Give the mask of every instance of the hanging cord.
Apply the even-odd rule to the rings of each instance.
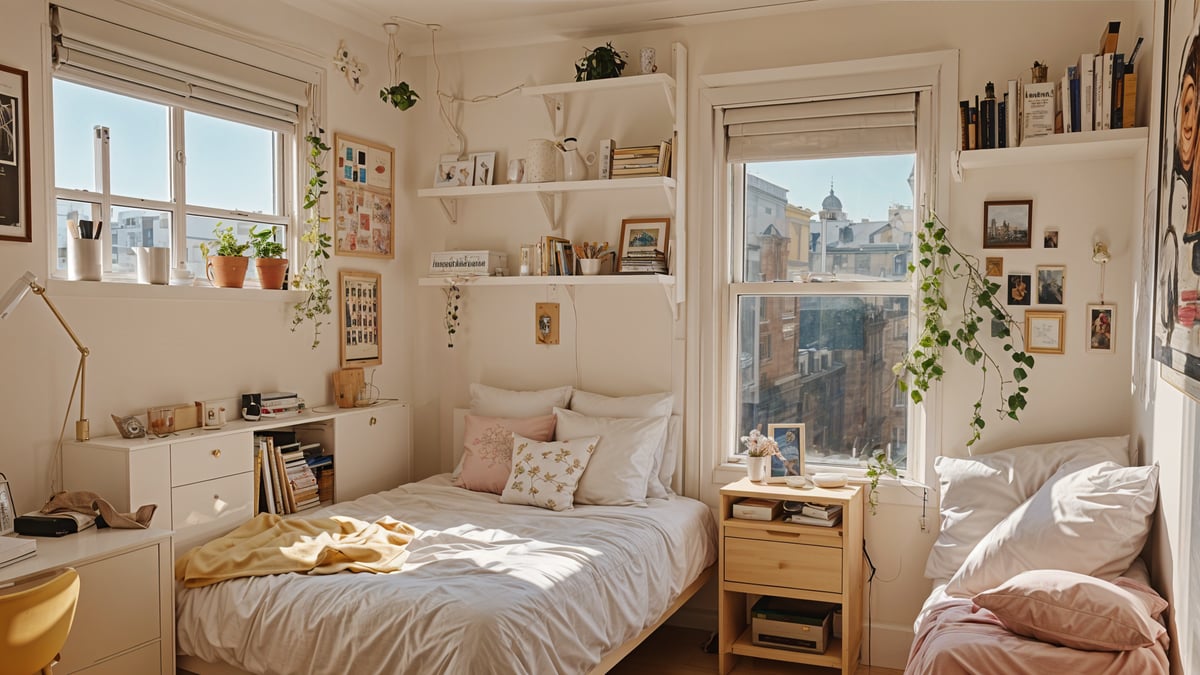
[[[868,668],[869,673],[873,668],[872,637],[873,623],[872,617],[873,599],[873,581],[876,575],[877,569],[870,556],[864,540],[863,545],[863,553],[870,571],[867,581],[868,587],[868,615],[867,620],[866,649],[867,657],[869,661]],[[843,635],[845,635],[846,626],[843,621]]]
[[[446,110],[441,89],[441,71],[437,53],[436,41],[437,29],[431,27],[431,48],[433,61],[435,69],[435,88],[438,105],[439,115],[444,123],[455,136],[458,144],[458,157],[464,157],[466,145],[465,137]]]
[[[396,44],[395,32],[389,32],[388,39],[389,80],[389,83],[395,83],[399,81],[399,74],[401,61],[403,56],[403,52],[399,50]]]

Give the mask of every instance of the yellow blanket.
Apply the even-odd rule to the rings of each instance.
[[[189,588],[201,587],[232,578],[290,573],[329,574],[344,571],[382,573],[398,571],[407,555],[406,547],[416,532],[411,526],[386,516],[372,523],[342,516],[308,519],[284,519],[274,514],[260,514],[230,533],[191,550],[176,561],[175,576]]]

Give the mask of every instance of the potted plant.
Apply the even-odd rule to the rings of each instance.
[[[214,242],[202,242],[200,246],[202,254],[206,259],[206,274],[215,287],[242,288],[250,259],[243,255],[250,246],[250,242],[239,242],[235,236],[232,226],[224,226],[221,220],[214,225],[215,248],[209,245]]]
[[[301,236],[301,242],[307,246],[307,252],[292,284],[293,289],[304,291],[306,296],[293,306],[292,329],[293,333],[305,320],[313,321],[313,350],[319,345],[320,328],[331,313],[332,285],[323,267],[325,261],[329,259],[332,237],[321,228],[330,218],[321,214],[321,198],[327,194],[324,162],[330,148],[322,139],[323,129],[318,128],[316,132],[306,135],[305,140],[309,146],[307,164],[311,173],[303,198],[303,207],[308,213],[306,228]]]
[[[399,110],[404,111],[412,107],[420,97],[415,91],[411,89],[407,82],[402,82],[380,90],[379,95],[382,101],[389,103]]]
[[[627,53],[618,51],[609,42],[604,45],[591,49],[585,49],[585,55],[575,62],[576,74],[575,82],[619,77],[626,64]]]
[[[872,515],[876,514],[879,502],[878,485],[881,478],[886,475],[897,479],[899,475],[898,469],[884,449],[876,448],[868,459],[865,474],[869,481],[869,487],[867,495],[867,503],[869,511]]]
[[[760,433],[758,429],[754,429],[740,439],[747,449],[747,473],[750,481],[763,482],[770,473],[771,457],[780,456],[779,447],[775,440]]]
[[[277,290],[282,289],[286,274],[288,262],[283,256],[285,252],[285,247],[274,239],[275,225],[261,231],[256,230],[257,226],[252,226],[250,232],[250,243],[254,251],[255,263],[261,287],[265,289]]]

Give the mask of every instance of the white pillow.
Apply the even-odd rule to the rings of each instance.
[[[1068,462],[1090,458],[1093,462],[1112,461],[1124,466],[1129,466],[1129,436],[1074,440],[1013,448],[971,458],[937,457],[934,464],[940,483],[940,532],[927,561],[925,576],[932,579],[947,579],[957,571],[977,543],[998,523],[1039,489],[1051,475]]]
[[[1000,585],[1020,573],[1036,569],[1061,569],[1112,581],[1128,568],[1144,547],[1157,501],[1158,466],[1123,467],[1111,461],[1093,465],[1087,460],[1079,460],[1064,466],[1029,499],[993,528],[972,551],[945,589],[952,596],[969,597]]]
[[[646,418],[672,415],[674,396],[671,392],[620,397],[612,397],[579,390],[575,390],[572,396],[570,410],[594,417]],[[680,425],[677,419],[668,421],[668,432],[663,446],[656,455],[651,479],[648,485],[647,498],[667,498],[675,494],[671,488],[678,452]]]
[[[511,417],[524,418],[552,414],[553,408],[566,406],[571,397],[573,387],[565,386],[537,391],[515,391],[491,387],[473,382],[469,387],[471,402],[471,413],[477,416],[494,417]]]
[[[558,511],[573,510],[573,496],[577,489],[579,482],[596,450],[598,437],[581,438],[568,441],[539,442],[514,434],[513,460],[508,480],[499,500],[504,503],[531,505]]]
[[[580,504],[623,505],[644,504],[653,470],[655,456],[665,439],[668,418],[625,418],[591,417],[575,412],[556,408],[554,412],[557,419],[555,437],[560,440],[594,436],[600,437],[593,457],[575,495],[575,502]]]

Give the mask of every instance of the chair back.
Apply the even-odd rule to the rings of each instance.
[[[4,655],[0,662],[0,675],[30,675],[46,669],[55,662],[66,641],[73,621],[79,590],[78,572],[71,568],[62,568],[16,580],[11,586],[0,588],[0,654]]]

